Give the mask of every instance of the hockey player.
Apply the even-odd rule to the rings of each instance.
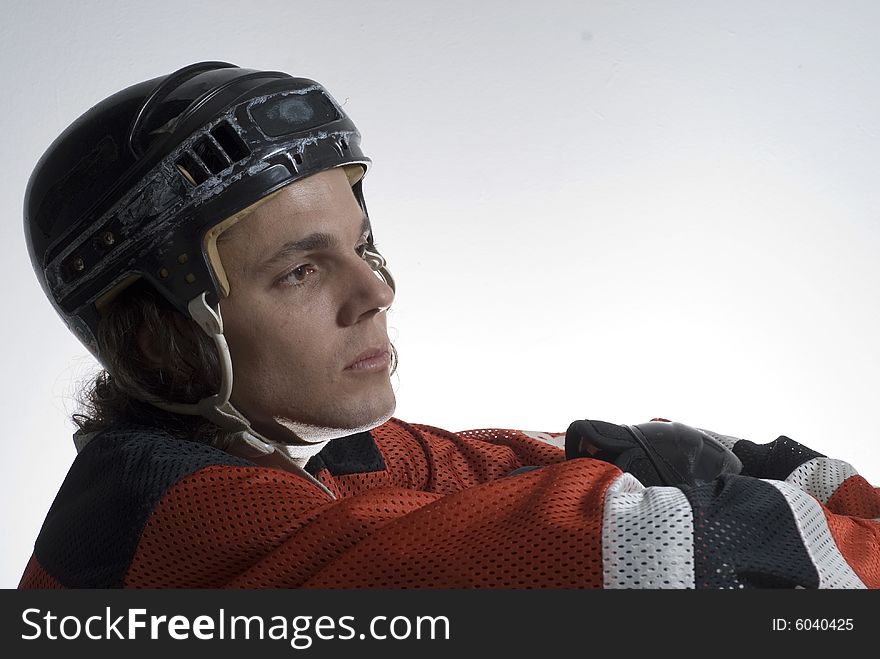
[[[46,519],[20,583],[21,588],[72,587],[567,587],[613,588],[880,587],[880,494],[847,464],[823,457],[783,436],[766,446],[659,419],[631,426],[576,419],[564,433],[540,435],[508,430],[449,432],[392,418],[395,402],[389,379],[397,357],[386,333],[386,311],[394,299],[394,281],[375,245],[361,185],[370,162],[361,151],[359,133],[336,101],[315,81],[208,61],[126,88],[87,111],[51,145],[31,176],[25,200],[25,228],[36,274],[55,309],[106,369],[94,384],[74,438],[79,452]]]

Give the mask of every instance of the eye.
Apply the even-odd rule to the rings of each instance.
[[[279,280],[280,283],[295,286],[301,286],[305,284],[308,277],[316,271],[316,268],[311,264],[305,264],[295,268],[285,275]]]

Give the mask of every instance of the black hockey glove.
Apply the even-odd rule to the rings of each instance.
[[[655,421],[629,426],[593,420],[579,420],[572,423],[567,430],[565,444],[566,459],[588,457],[612,463],[635,476],[644,486],[694,486],[711,481],[723,474],[740,474],[743,465],[737,456],[714,438],[696,428],[677,422]]]

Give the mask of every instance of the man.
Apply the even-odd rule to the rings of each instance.
[[[79,453],[49,513],[22,579],[21,587],[603,587],[607,588],[880,587],[879,539],[880,494],[845,463],[825,458],[783,436],[765,446],[663,420],[628,426],[579,419],[558,435],[489,430],[453,433],[392,418],[395,402],[389,379],[397,355],[387,337],[385,312],[394,300],[394,282],[374,242],[361,184],[368,163],[352,120],[318,83],[276,72],[246,70],[224,63],[206,61],[123,90],[91,109],[55,141],[34,170],[26,197],[25,224],[35,270],[56,310],[107,369],[94,384],[75,439]]]

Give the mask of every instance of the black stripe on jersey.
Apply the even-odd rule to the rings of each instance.
[[[216,448],[204,444],[178,439],[158,429],[133,426],[103,433],[89,442],[75,460],[50,509],[35,545],[35,555],[44,569],[64,586],[70,588],[108,588],[121,587],[146,521],[161,497],[180,479],[205,467],[215,465],[252,466],[251,462],[234,457]]]
[[[693,509],[694,529],[694,581],[696,589],[751,588],[818,588],[819,575],[806,550],[789,504],[779,490],[768,483],[752,477],[728,475],[694,488],[682,488]]]
[[[826,456],[802,445],[786,436],[779,436],[775,441],[764,444],[759,444],[746,440],[737,441],[732,450],[740,459],[743,464],[742,474],[775,480],[784,480],[798,467],[812,459]]]
[[[308,461],[304,469],[313,475],[317,475],[325,467],[333,476],[381,471],[387,468],[371,433],[366,431],[332,440],[326,444],[322,450]]]

